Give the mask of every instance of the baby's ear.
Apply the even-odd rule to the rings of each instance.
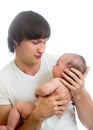
[[[84,77],[85,78],[89,71],[90,67],[88,65],[85,70]]]

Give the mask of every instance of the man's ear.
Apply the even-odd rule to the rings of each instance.
[[[14,46],[17,46],[18,44],[14,39],[13,44],[14,42]]]

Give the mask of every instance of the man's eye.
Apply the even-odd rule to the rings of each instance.
[[[38,42],[34,41],[31,42],[36,45],[38,44]]]

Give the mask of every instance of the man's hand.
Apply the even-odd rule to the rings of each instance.
[[[83,74],[79,71],[73,68],[70,69],[72,70],[65,69],[63,73],[62,74],[62,79],[63,77],[62,82],[64,85],[65,86],[70,89],[71,93],[73,97],[76,96],[74,97],[79,96],[79,94],[81,94],[84,88],[84,81],[89,69],[87,68],[86,67],[86,71],[84,75],[81,75]]]
[[[38,118],[42,120],[43,120],[53,115],[62,115],[66,108],[68,101],[67,94],[65,93],[63,93],[63,95],[52,96],[44,97],[39,97],[37,102],[36,109],[35,107],[34,112],[37,117]]]

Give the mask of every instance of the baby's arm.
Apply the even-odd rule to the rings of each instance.
[[[53,79],[49,82],[48,82],[41,86],[37,88],[35,94],[36,92],[36,96],[46,96],[52,94],[60,85],[60,83],[59,78],[55,78]]]

